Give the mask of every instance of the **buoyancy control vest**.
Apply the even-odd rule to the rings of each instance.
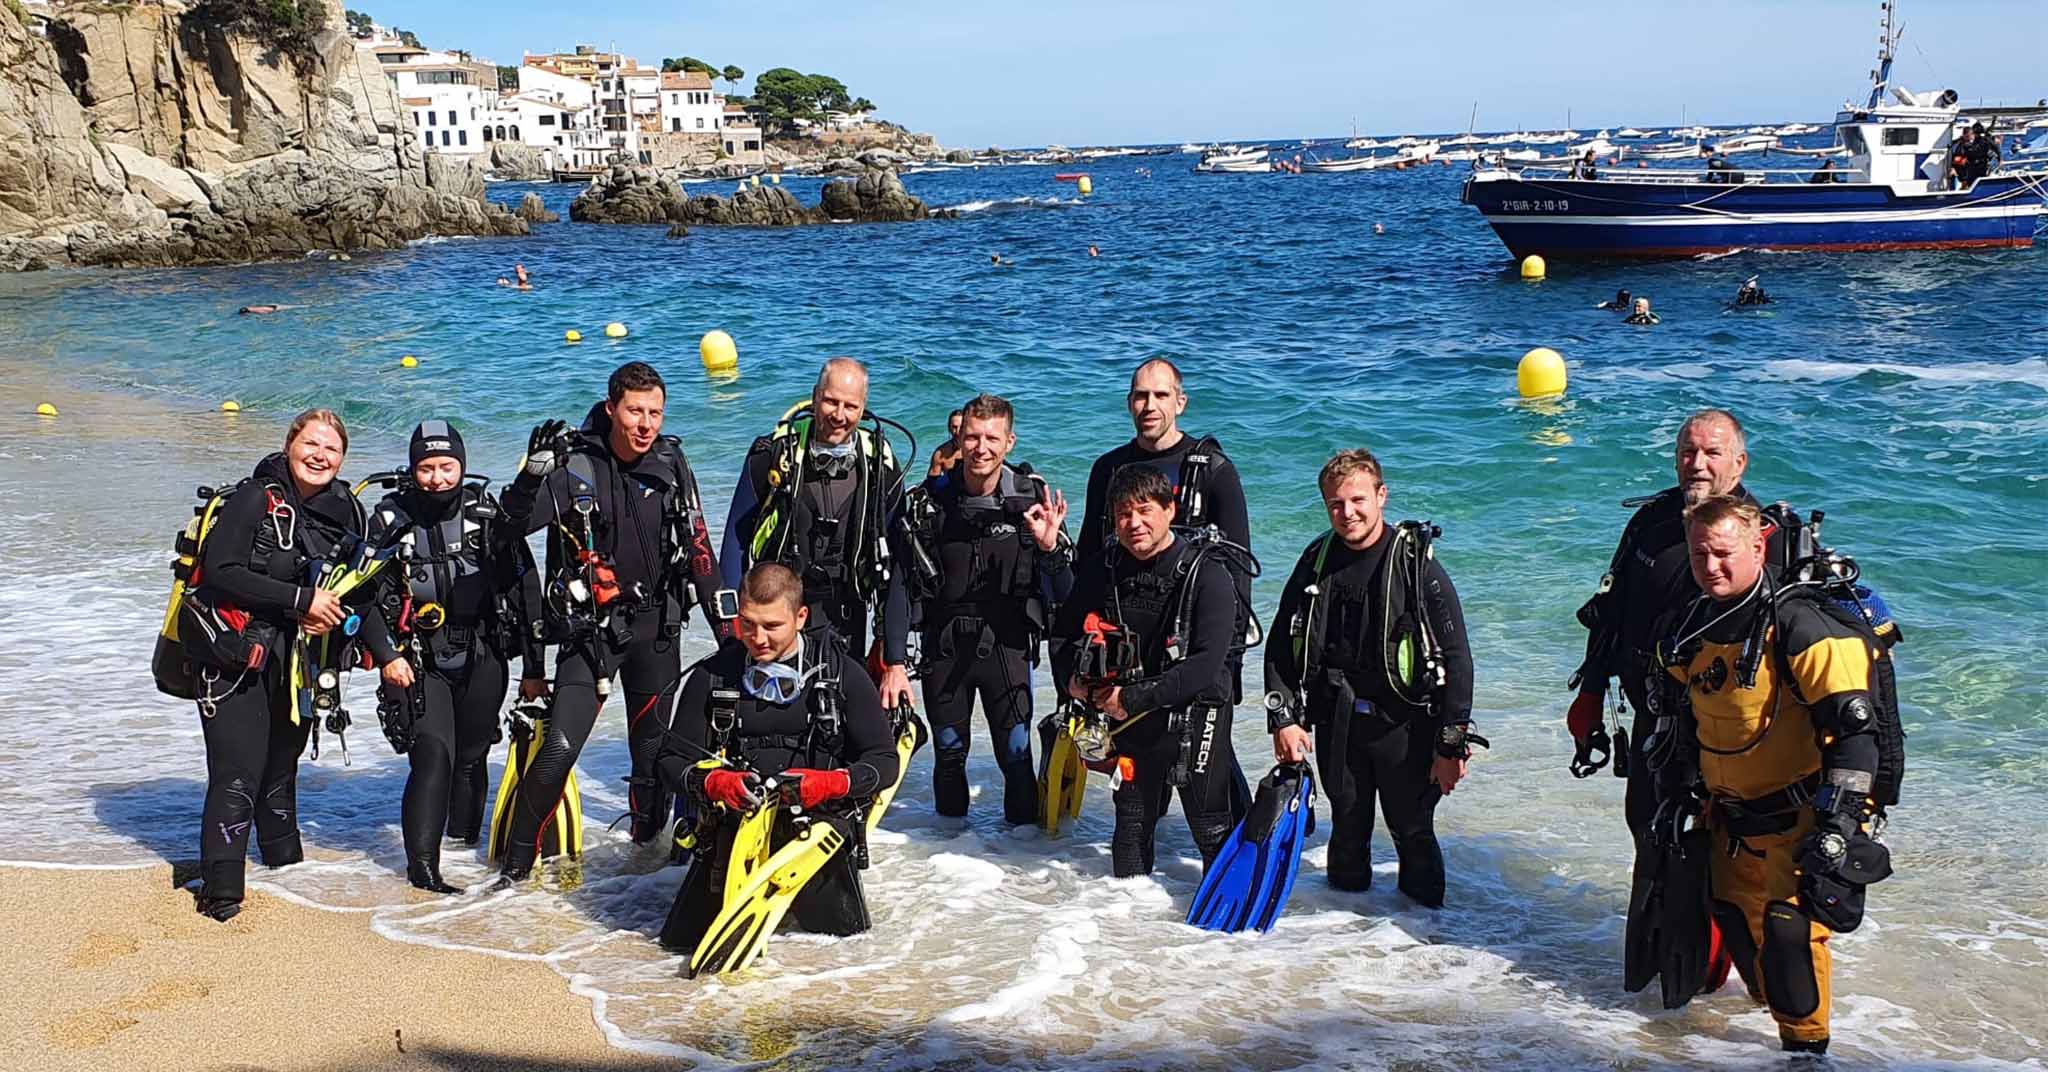
[[[802,692],[792,705],[801,703],[807,715],[802,730],[778,732],[749,731],[746,727],[748,711],[764,704],[743,691],[740,672],[711,670],[711,708],[708,719],[713,751],[739,760],[763,749],[789,753],[781,768],[842,765],[840,753],[844,737],[844,704],[838,660],[839,652],[827,626],[820,626],[804,630],[799,636],[798,670],[803,680]],[[737,665],[742,672],[748,664],[743,659]]]
[[[491,560],[499,550],[495,529],[502,516],[498,505],[485,489],[487,480],[472,475],[458,490],[459,501],[444,520],[425,524],[409,515],[405,493],[389,495],[371,511],[371,541],[393,551],[378,604],[394,637],[409,642],[422,664],[453,672],[466,665],[472,646],[481,640],[507,657],[528,625],[520,619],[517,602],[506,595],[503,579],[517,577],[519,570]]]
[[[752,478],[759,471],[755,495],[758,506],[755,516],[742,522],[747,569],[760,562],[775,562],[791,567],[805,582],[808,600],[813,586],[856,595],[869,602],[887,587],[893,566],[887,535],[890,498],[902,482],[901,470],[878,417],[868,413],[854,433],[852,459],[853,488],[835,511],[822,511],[816,488],[825,480],[817,471],[811,444],[813,418],[808,400],[788,409],[771,434],[754,440],[742,469]]]
[[[651,471],[635,464],[638,477],[652,477],[663,485],[658,533],[637,532],[643,547],[654,546],[653,585],[644,580],[620,582],[618,575],[619,525],[644,523],[637,514],[621,518],[618,510],[605,510],[600,492],[601,461],[617,468],[603,429],[588,424],[573,437],[574,450],[562,464],[568,501],[556,504],[555,523],[548,536],[542,614],[547,640],[557,643],[581,642],[610,624],[612,610],[666,609],[666,596],[672,596],[681,609],[677,618],[663,627],[678,631],[697,601],[685,567],[703,510],[677,436],[659,436],[648,454],[657,460]]]
[[[969,496],[949,473],[908,491],[902,516],[908,565],[905,575],[913,599],[923,605],[923,622],[928,629],[943,627],[958,616],[1003,616],[1006,634],[1011,616],[1021,613],[1024,630],[1034,641],[1047,630],[1053,613],[1040,584],[1042,555],[1070,553],[1064,542],[1053,552],[1040,552],[1025,515],[1044,500],[1046,483],[1027,463],[1004,464],[992,496]]]
[[[1301,668],[1304,687],[1328,671],[1345,675],[1359,696],[1413,717],[1429,715],[1447,678],[1442,645],[1426,606],[1426,592],[1434,556],[1433,542],[1442,530],[1431,522],[1410,520],[1391,526],[1382,538],[1388,541],[1372,577],[1357,581],[1344,573],[1327,576],[1325,569],[1336,535],[1327,532],[1318,538],[1306,602],[1288,624],[1288,641]],[[1341,656],[1336,662],[1328,661],[1333,649]]]

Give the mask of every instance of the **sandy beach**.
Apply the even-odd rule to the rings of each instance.
[[[593,1020],[589,1001],[571,993],[566,980],[544,964],[400,943],[372,933],[368,913],[338,913],[301,906],[254,889],[242,915],[222,926],[194,914],[189,894],[173,889],[168,866],[120,870],[7,869],[0,887],[0,917],[11,936],[0,962],[11,981],[3,1065],[54,1072],[70,1069],[532,1069],[562,1067],[634,1071],[675,1065],[611,1049]]]

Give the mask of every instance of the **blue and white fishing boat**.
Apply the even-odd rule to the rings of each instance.
[[[1952,180],[1951,137],[1959,112],[1954,90],[1915,94],[1888,84],[1898,33],[1894,20],[1895,0],[1885,0],[1882,44],[1868,99],[1861,108],[1848,103],[1836,117],[1837,146],[1848,162],[1817,179],[1811,166],[1795,172],[1719,167],[1706,171],[1611,167],[1594,178],[1573,178],[1570,172],[1482,165],[1464,184],[1462,201],[1477,207],[1515,257],[1537,254],[1552,259],[1675,257],[1749,249],[1837,251],[2031,246],[2048,197],[2048,167],[2012,161],[1956,189]]]

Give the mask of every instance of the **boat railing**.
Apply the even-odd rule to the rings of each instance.
[[[1770,181],[1770,176],[1783,176],[1785,181],[1806,182],[1818,171],[1813,167],[1793,169],[1735,168],[1725,171],[1669,169],[1632,169],[1616,166],[1600,169],[1597,179],[1585,180],[1565,167],[1527,167],[1513,170],[1522,178],[1557,179],[1652,185],[1692,184],[1716,181],[1717,177],[1741,176],[1727,185],[1759,184]],[[1850,171],[1833,172],[1842,182],[1861,181]]]

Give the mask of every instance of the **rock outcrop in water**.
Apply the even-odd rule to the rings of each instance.
[[[537,193],[528,192],[523,195],[520,203],[514,214],[529,224],[548,223],[556,223],[560,221],[560,215],[547,209],[543,200]]]
[[[572,221],[601,223],[779,227],[847,221],[896,222],[928,219],[934,215],[923,202],[909,194],[893,171],[867,172],[857,182],[835,181],[824,186],[819,206],[807,207],[780,185],[742,187],[731,198],[709,195],[690,198],[675,179],[652,168],[615,165],[581,193],[569,207]]]
[[[489,168],[498,178],[510,181],[545,181],[553,177],[542,148],[509,141],[501,140],[493,143],[489,156]]]
[[[270,45],[192,19],[184,3],[55,4],[40,35],[20,4],[0,2],[0,271],[62,265],[168,265],[237,262],[295,256],[314,249],[389,249],[428,235],[525,234],[526,223],[484,200],[481,174],[474,167],[423,153],[389,78],[345,33],[340,0],[327,0],[327,21],[307,56],[294,60]]]

